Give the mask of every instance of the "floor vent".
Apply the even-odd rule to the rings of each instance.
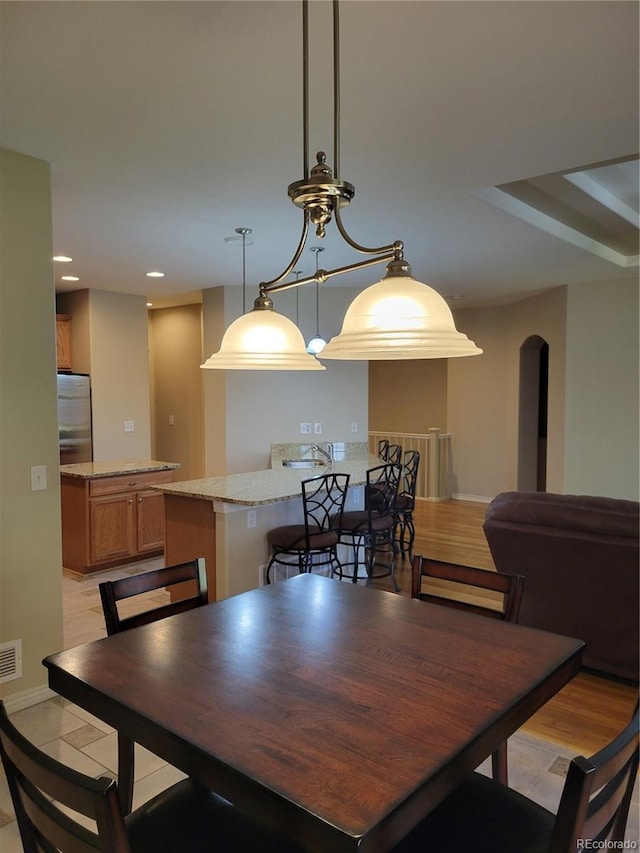
[[[0,644],[0,683],[2,683],[22,677],[22,641],[19,639]]]

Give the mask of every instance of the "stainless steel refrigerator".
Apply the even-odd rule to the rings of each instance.
[[[57,388],[60,464],[67,464],[92,461],[92,425],[90,377],[86,374],[72,373],[57,373]]]

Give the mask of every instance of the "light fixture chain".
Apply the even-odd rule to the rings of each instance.
[[[308,0],[303,0],[302,7],[303,29],[303,175],[305,180],[309,179],[309,37],[308,14]]]
[[[319,323],[319,284],[318,280],[319,258],[319,253],[324,251],[324,247],[311,247],[310,251],[314,252],[315,256],[315,271],[316,279],[315,283],[316,297],[316,338],[320,338]]]
[[[339,180],[340,176],[340,59],[339,36],[339,0],[333,0],[333,43],[334,65],[334,172],[334,179]]]

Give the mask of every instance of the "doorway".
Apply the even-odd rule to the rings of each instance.
[[[541,336],[534,335],[526,339],[520,349],[518,451],[517,490],[522,491],[546,491],[546,486],[548,392],[549,344]]]

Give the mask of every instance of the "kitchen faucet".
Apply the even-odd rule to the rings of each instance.
[[[331,465],[333,462],[333,446],[331,442],[326,442],[327,450],[318,444],[314,444],[311,446],[311,450],[319,453],[326,458],[326,459]]]

